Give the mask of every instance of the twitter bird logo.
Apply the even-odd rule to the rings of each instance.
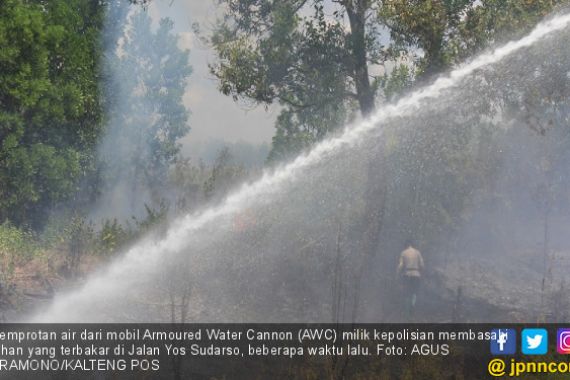
[[[544,329],[524,329],[522,332],[522,353],[529,355],[543,355],[547,353],[548,345],[548,332]]]
[[[530,336],[527,336],[527,348],[533,350],[540,346],[543,336],[541,335],[535,335],[534,337]]]

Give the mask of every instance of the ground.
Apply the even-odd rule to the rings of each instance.
[[[405,317],[400,307],[401,299],[397,285],[383,296],[388,301],[373,307],[364,300],[361,308],[365,310],[364,321],[369,322],[549,322],[564,321],[567,317],[568,303],[565,297],[565,274],[570,271],[570,256],[563,252],[555,252],[546,261],[546,276],[544,272],[543,256],[537,251],[528,250],[509,255],[489,254],[447,258],[444,263],[432,266],[425,273],[415,316],[410,319]],[[23,263],[16,265],[9,279],[4,281],[0,290],[0,318],[5,321],[17,321],[37,307],[49,302],[57,292],[76,287],[92,272],[110,259],[100,255],[84,255],[75,274],[70,273],[65,257],[57,252],[47,252]]]
[[[22,317],[41,305],[50,301],[56,292],[73,287],[85,279],[87,275],[101,265],[104,261],[101,256],[91,255],[86,255],[81,259],[79,267],[75,273],[71,273],[68,267],[66,258],[56,252],[44,252],[25,262],[16,263],[11,274],[6,277],[0,288],[0,319],[4,321],[19,321]]]

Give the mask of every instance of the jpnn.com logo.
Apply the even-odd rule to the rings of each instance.
[[[516,331],[513,329],[494,329],[491,331],[493,338],[490,343],[490,350],[493,355],[514,355],[516,352]],[[570,344],[570,338],[569,341]]]

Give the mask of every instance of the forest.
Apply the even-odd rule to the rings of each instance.
[[[564,36],[558,36],[474,74],[420,109],[375,121],[381,131],[350,148],[328,153],[326,142],[341,139],[346,130],[386,112],[421,90],[437,84],[438,79],[481,54],[528,34],[542,21],[566,9],[566,0],[210,0],[218,15],[215,23],[193,23],[192,37],[213,52],[207,70],[219,93],[245,108],[277,109],[272,141],[260,164],[238,160],[229,147],[221,147],[210,160],[191,159],[183,153],[184,138],[191,138],[195,124],[183,97],[194,89],[186,84],[194,73],[193,51],[182,47],[173,19],[153,20],[150,10],[161,0],[2,0],[0,7],[0,293],[1,313],[7,321],[55,298],[58,292],[89,281],[89,275],[131,251],[145,251],[139,241],[158,252],[181,223],[212,216],[189,232],[189,242],[176,243],[177,250],[193,252],[189,260],[157,255],[148,261],[169,281],[146,289],[148,301],[130,299],[128,306],[151,319],[194,320],[284,320],[383,321],[401,318],[391,306],[399,302],[395,273],[403,243],[411,238],[426,260],[426,276],[416,318],[421,321],[565,320],[570,306],[559,296],[566,291],[564,270],[569,249],[570,204],[569,53],[560,47]],[[273,179],[304,166],[298,185],[285,178],[283,187]],[[255,191],[266,183],[273,189],[238,199],[239,189]],[[161,292],[169,294],[169,303],[155,308]],[[309,160],[320,148],[324,153],[318,164]],[[134,278],[145,276],[146,269],[132,269]],[[210,279],[214,276],[233,279],[223,284]],[[282,306],[278,318],[272,298]],[[317,306],[312,300],[328,298]]]

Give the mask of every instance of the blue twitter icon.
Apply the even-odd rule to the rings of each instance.
[[[543,355],[547,353],[548,347],[548,332],[544,329],[523,329],[522,334],[522,353],[528,355]]]

